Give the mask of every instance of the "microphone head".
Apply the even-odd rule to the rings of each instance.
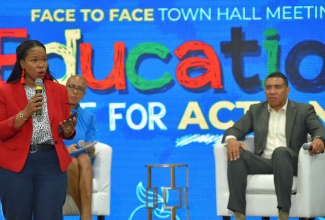
[[[38,86],[43,86],[43,80],[39,78],[35,80],[35,85]]]
[[[79,148],[80,147],[84,147],[85,145],[85,141],[83,140],[79,140],[78,143]]]
[[[308,144],[310,143],[304,143],[302,146],[304,150],[310,150],[312,147]]]

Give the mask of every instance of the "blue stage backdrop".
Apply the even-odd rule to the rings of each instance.
[[[25,39],[36,39],[46,44],[52,74],[63,84],[69,76],[76,74],[84,76],[88,81],[87,94],[82,101],[83,106],[96,115],[99,127],[97,140],[108,144],[113,148],[111,198],[111,215],[106,219],[142,220],[147,218],[144,192],[147,185],[146,164],[184,163],[189,165],[189,203],[191,219],[216,219],[215,163],[213,153],[213,146],[219,142],[225,130],[243,115],[250,104],[264,100],[263,83],[268,74],[275,71],[284,72],[288,77],[291,90],[289,97],[294,100],[313,104],[322,121],[325,121],[325,101],[324,97],[325,83],[325,35],[323,30],[325,17],[325,2],[320,0],[316,1],[286,0],[282,1],[264,0],[244,1],[240,0],[218,1],[214,0],[196,1],[181,0],[173,1],[138,0],[130,1],[117,0],[107,1],[59,0],[27,1],[1,1],[0,26],[0,52],[1,84],[6,82],[15,59],[15,47]],[[170,213],[166,209],[154,213],[155,219],[170,219]],[[159,199],[159,209],[163,205]],[[178,216],[182,220],[186,217]]]

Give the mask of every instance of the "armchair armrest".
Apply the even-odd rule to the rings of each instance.
[[[219,143],[215,145],[214,150],[215,164],[216,180],[216,186],[217,208],[217,215],[220,216],[227,216],[232,215],[232,212],[227,209],[227,203],[229,196],[229,192],[227,176],[227,149],[226,145],[222,143]],[[254,147],[254,136],[247,136],[245,140],[243,141],[244,145],[248,148],[249,151],[253,151]],[[218,179],[217,177],[218,174]]]
[[[93,210],[92,214],[103,215],[110,215],[110,203],[111,181],[111,175],[112,153],[112,149],[109,145],[99,142],[95,146],[94,162],[92,166],[93,170],[93,188],[96,191],[93,191],[92,206],[92,210]]]
[[[302,208],[311,207],[315,210],[310,211],[314,213],[321,212],[324,207],[318,204],[325,204],[325,192],[324,188],[325,184],[325,154],[310,155],[308,151],[309,150],[305,150],[301,147],[299,154],[298,163],[297,189],[296,199],[297,206]]]
[[[215,165],[216,190],[217,204],[217,215],[220,216],[226,216],[231,215],[230,211],[227,208],[227,203],[229,195],[228,181],[227,178],[227,157],[226,155],[227,149],[225,144],[220,143],[220,144],[215,145],[214,149]],[[218,174],[218,179],[217,177]]]

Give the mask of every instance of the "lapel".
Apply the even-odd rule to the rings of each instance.
[[[290,139],[293,128],[294,121],[296,114],[296,105],[292,102],[288,100],[288,104],[286,112],[286,129],[285,127],[286,138],[287,146],[290,146]]]
[[[53,119],[55,112],[54,112],[56,108],[55,103],[56,97],[60,95],[56,94],[54,87],[52,85],[54,84],[48,80],[44,80],[44,84],[46,89],[47,103],[48,114],[51,125],[53,120]]]
[[[24,109],[26,106],[28,102],[25,90],[23,85],[22,85],[19,80],[17,83],[13,84],[13,90],[14,96],[10,97],[13,98],[18,104],[20,109]],[[19,97],[20,98],[15,98],[15,97]]]
[[[259,126],[261,127],[261,129],[262,133],[267,134],[265,135],[263,137],[263,142],[261,146],[266,146],[267,135],[268,133],[269,121],[270,114],[268,110],[268,104],[266,101],[264,104],[264,107],[261,112],[260,116],[261,118]]]

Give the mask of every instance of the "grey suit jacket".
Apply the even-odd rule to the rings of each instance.
[[[298,154],[301,146],[307,142],[307,134],[310,134],[312,138],[319,136],[325,137],[325,128],[319,119],[312,105],[300,103],[289,100],[288,102],[286,114],[286,127],[285,129],[287,146]],[[268,109],[268,104],[266,101],[261,103],[251,105],[249,109],[243,117],[231,127],[226,130],[223,139],[223,143],[226,136],[231,135],[235,136],[239,140],[244,140],[246,135],[254,131],[254,153],[258,155],[262,154],[266,146],[266,142],[270,115]]]

